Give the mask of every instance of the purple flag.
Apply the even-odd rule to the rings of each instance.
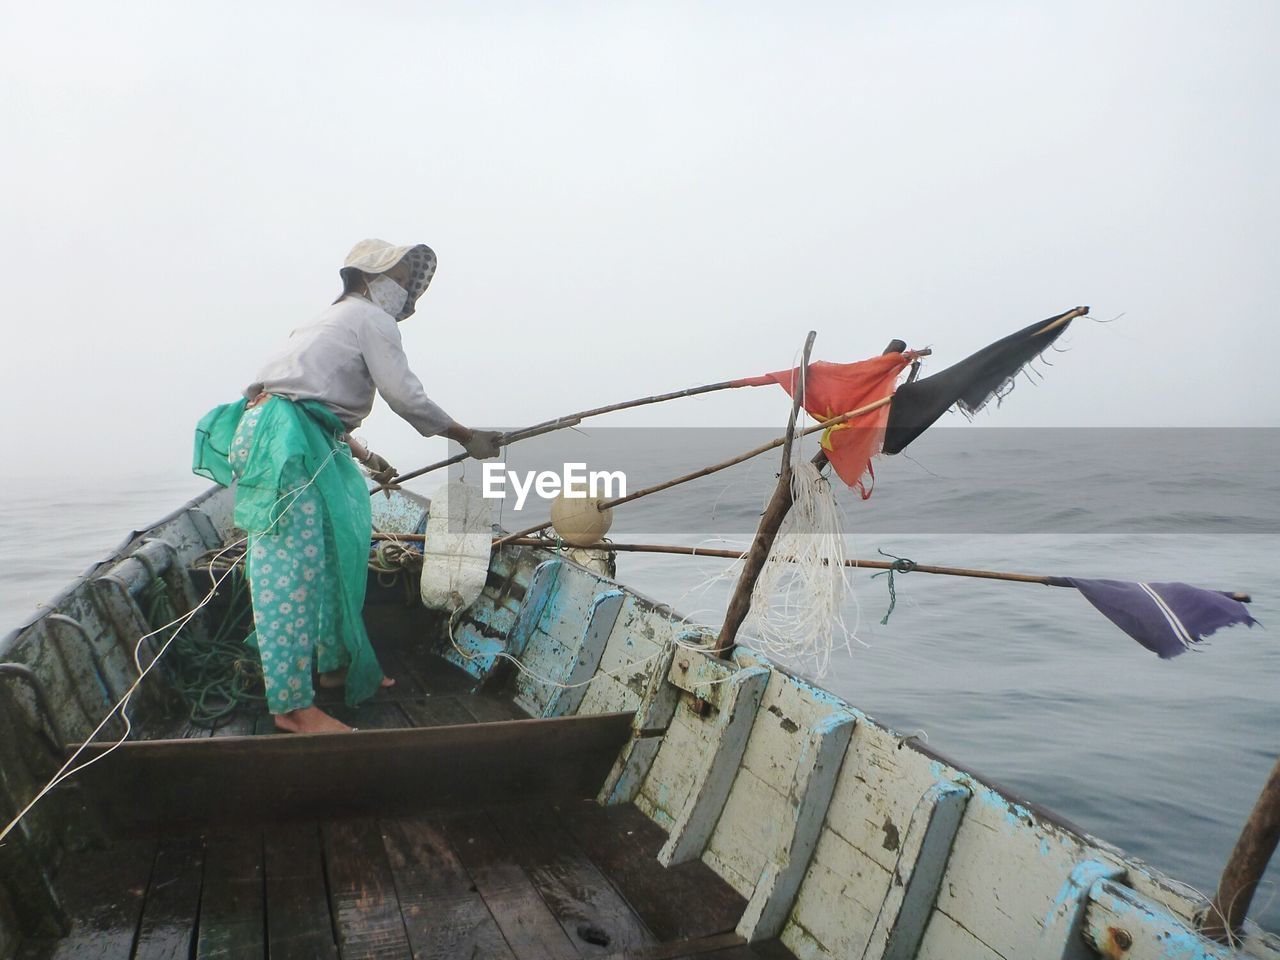
[[[1074,586],[1103,614],[1142,645],[1162,658],[1174,658],[1220,628],[1242,623],[1252,626],[1256,622],[1243,603],[1228,593],[1197,588],[1181,582],[1145,583],[1100,579],[1054,578],[1050,580],[1055,585]]]

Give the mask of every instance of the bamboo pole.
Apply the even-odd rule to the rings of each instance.
[[[792,404],[783,445],[782,459],[778,482],[761,518],[756,534],[748,551],[737,583],[726,609],[725,619],[712,652],[721,657],[727,657],[735,645],[737,632],[749,613],[753,591],[783,522],[793,502],[791,453],[799,411],[802,407],[812,347],[816,337],[816,331],[809,331],[804,345],[799,373],[792,381]]]
[[[607,509],[725,469],[767,452],[787,442],[787,437],[783,437],[731,459],[632,493],[601,504],[600,509]],[[888,404],[893,399],[891,395],[883,399],[801,431],[799,435],[804,436],[847,421]],[[549,521],[495,540],[495,546],[539,532],[552,525]],[[891,341],[881,354],[906,351],[906,342],[896,339]],[[821,472],[829,462],[825,451],[820,449],[811,461]],[[916,351],[917,356],[927,356],[932,353],[931,349]]]
[[[781,437],[724,461],[605,502],[599,504],[599,509],[608,509],[726,469],[782,446],[786,441],[786,437]],[[892,394],[847,413],[818,423],[805,429],[797,431],[796,436],[805,436],[846,422],[888,405],[892,400]],[[527,537],[551,526],[551,521],[547,521],[518,532],[506,535],[493,541],[495,547],[519,538]]]
[[[1222,875],[1218,890],[1202,921],[1201,932],[1206,936],[1224,943],[1231,942],[1243,923],[1257,888],[1280,841],[1280,760],[1272,770],[1239,837]]]
[[[722,381],[610,404],[584,410],[504,434],[503,445],[577,425],[583,420],[591,417],[666,401],[751,385],[757,385],[744,382],[744,378]],[[391,483],[395,485],[466,460],[469,456],[465,451],[430,465],[397,476]],[[885,353],[892,352],[896,343],[898,353],[907,349],[904,341],[893,341]],[[924,349],[916,352],[918,356],[927,356],[932,353],[931,349]],[[379,486],[372,490],[371,495],[386,488]]]
[[[611,404],[580,411],[567,418],[558,418],[541,423],[530,429],[536,429],[544,427],[557,428],[564,425],[563,420],[571,418],[580,420],[620,410],[633,408],[665,401],[693,396],[726,389],[731,389],[747,385],[739,379],[718,382]]]
[[[610,404],[588,409],[542,422],[522,429],[504,434],[502,446],[540,435],[578,425],[583,419],[631,408],[728,389],[749,385],[740,379],[712,383]],[[399,475],[391,481],[392,485],[399,484],[427,473],[453,465],[469,458],[465,451],[430,465]],[[371,490],[371,495],[386,488],[380,486]]]
[[[1059,578],[1043,575],[912,563],[908,571],[897,561],[850,558],[843,561],[846,567],[921,573],[1012,582],[1031,583],[1052,586],[1071,587]],[[633,552],[718,558],[736,560],[742,559],[745,554],[741,551],[662,544],[643,544],[605,542],[593,544],[583,549],[623,552]],[[505,541],[510,546],[531,546],[554,549],[555,543],[544,538],[525,537]],[[381,538],[422,541],[424,535],[375,534],[375,538]],[[1246,592],[1234,592],[1229,595],[1238,602],[1251,603],[1253,598]]]
[[[576,425],[581,422],[581,415],[576,415],[551,422],[540,424],[505,434],[502,441],[504,445]],[[370,491],[371,496],[390,487],[433,471],[450,466],[468,459],[470,455],[463,451],[459,453],[430,465],[399,475],[386,486],[377,486]]]
[[[1081,316],[1087,315],[1091,307],[1085,306],[1078,306],[1051,321],[1034,333],[1033,336],[1040,336]]]

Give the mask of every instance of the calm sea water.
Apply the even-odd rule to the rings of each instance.
[[[927,563],[1126,579],[1171,580],[1253,593],[1253,613],[1265,626],[1222,631],[1200,650],[1163,662],[1120,633],[1072,590],[911,574],[897,578],[897,609],[882,627],[888,596],[885,581],[859,573],[846,616],[864,645],[837,657],[822,684],[901,732],[923,730],[931,746],[1197,888],[1209,892],[1280,749],[1280,578],[1274,562],[1280,539],[1272,512],[1280,502],[1280,459],[1270,431],[1220,444],[1165,437],[1135,459],[1078,455],[1082,444],[1096,451],[1097,441],[1081,435],[1028,446],[1027,437],[985,451],[976,470],[971,440],[943,442],[880,470],[880,488],[868,503],[844,496],[852,556],[875,556],[877,547]],[[147,525],[204,488],[196,478],[141,475],[52,490],[0,482],[0,628],[15,626],[93,561],[111,552],[129,530]],[[652,498],[646,525],[670,542],[697,542],[708,530],[735,528],[759,512],[769,477],[759,469],[744,482],[720,481],[711,513],[705,497]],[[626,554],[619,556],[619,579],[655,598],[714,613],[728,591],[727,583],[698,596],[688,592],[722,569],[724,561]],[[1271,929],[1280,929],[1280,871],[1274,863],[1252,914]],[[1041,485],[995,483],[989,478],[1033,476]]]

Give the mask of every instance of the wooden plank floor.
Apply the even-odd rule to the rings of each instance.
[[[508,697],[490,692],[471,693],[476,681],[464,671],[449,662],[428,653],[401,645],[388,645],[377,652],[385,673],[396,680],[395,686],[380,691],[368,702],[357,708],[350,708],[344,703],[342,690],[316,688],[316,704],[347,724],[363,729],[385,729],[480,723],[529,718],[527,714]],[[161,739],[274,734],[275,730],[270,715],[262,704],[243,707],[213,729],[192,724],[182,717],[144,724],[139,739]]]
[[[746,902],[700,861],[665,870],[655,860],[663,833],[632,806],[601,808],[585,802],[565,807],[492,807],[452,814],[383,819],[350,819],[124,844],[68,861],[58,883],[74,919],[70,936],[57,941],[27,941],[19,952],[20,959],[149,957],[296,960],[428,960],[468,957],[508,960],[669,960],[682,957],[709,960],[785,960],[792,956],[777,943],[748,946],[732,933]]]

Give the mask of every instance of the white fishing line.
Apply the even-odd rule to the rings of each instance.
[[[804,454],[804,436],[802,432],[793,439],[790,481],[792,501],[752,590],[750,607],[741,629],[749,636],[743,643],[771,658],[791,665],[819,680],[828,674],[833,649],[842,649],[851,655],[861,613],[851,588],[842,515],[831,483]],[[845,596],[854,598],[855,625],[851,631],[844,619]],[[797,396],[804,397],[807,386],[807,365],[799,362]],[[744,561],[736,561],[728,574],[739,575]]]
[[[832,652],[840,648],[852,655],[852,643],[867,646],[858,636],[861,609],[852,587],[852,569],[844,564],[853,540],[843,532],[843,516],[830,481],[805,456],[797,443],[791,476],[792,503],[752,591],[750,607],[736,642],[819,680],[829,673]],[[724,614],[725,598],[719,594],[719,587],[739,581],[750,543],[710,536],[698,544],[725,543],[744,555],[685,591],[674,605],[682,607],[687,599],[695,596],[698,602],[680,621],[692,629],[718,633]],[[846,622],[844,608],[847,599],[853,603],[853,625]]]
[[[596,673],[586,680],[575,683],[566,683],[541,675],[530,669],[518,658],[503,651],[494,652],[494,660],[504,660],[512,663],[519,672],[532,680],[558,689],[567,690],[587,686],[601,676],[617,679],[623,672],[631,672],[638,664],[645,664],[662,656],[665,652],[665,645],[654,654],[632,661],[615,671],[605,671]],[[480,654],[469,654],[460,647],[454,635],[455,622],[459,614],[465,611],[466,607],[459,606],[451,613],[448,624],[448,633],[451,644],[460,657],[471,663],[479,658]]]
[[[682,649],[705,653],[710,651],[714,641],[710,636],[706,643],[696,643],[676,635],[667,643],[663,643],[655,653],[630,661],[613,671],[598,671],[586,680],[573,683],[568,683],[539,674],[525,665],[521,659],[504,651],[496,651],[493,655],[494,659],[510,662],[518,672],[532,680],[556,689],[565,690],[588,686],[600,677],[619,679],[623,674],[631,675],[637,666],[647,664],[664,656],[669,644]],[[458,606],[451,613],[448,622],[448,637],[456,653],[467,662],[474,662],[482,657],[480,653],[469,653],[460,646],[455,635],[455,628],[459,617],[468,607]],[[683,625],[689,623],[690,617],[684,617],[674,622]],[[707,685],[725,681],[712,679]],[[713,580],[722,578],[717,575]]]
[[[184,627],[212,600],[221,584],[236,569],[234,563],[214,581],[207,595],[188,612],[138,638],[133,649],[133,659],[139,674],[122,696],[52,777],[14,817],[0,831],[0,842],[3,842],[30,810],[51,791],[67,779],[109,755],[125,743],[132,731],[132,722],[128,715],[131,699],[145,678],[160,660]],[[125,726],[124,733],[103,752],[79,765],[72,765],[118,712]],[[312,475],[306,484],[285,493],[272,504],[272,510],[287,497],[292,497],[287,505],[262,533],[268,533],[288,512],[297,500],[315,481],[337,452],[336,446]],[[145,668],[141,664],[141,647],[144,642],[170,628],[175,628]],[[211,557],[207,565],[210,577],[214,577],[214,565],[223,555],[245,543],[247,536],[228,544]]]
[[[795,463],[791,478],[793,501],[752,591],[751,606],[742,628],[752,635],[747,644],[769,657],[800,666],[812,677],[820,679],[828,673],[833,649],[852,654],[851,641],[856,640],[857,620],[851,631],[843,618],[845,598],[852,595],[841,513],[830,482],[807,459]]]

